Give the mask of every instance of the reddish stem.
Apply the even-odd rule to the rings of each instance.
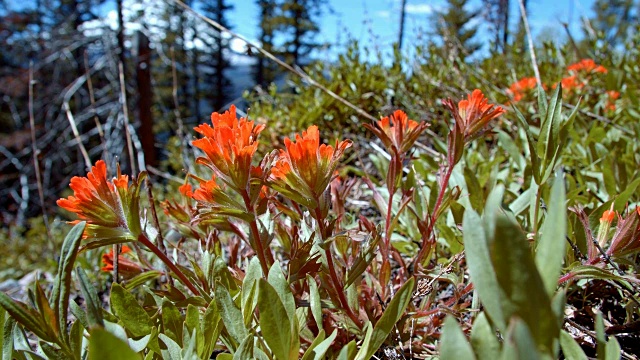
[[[241,193],[247,210],[249,212],[253,215],[253,220],[249,223],[252,237],[254,241],[256,249],[254,249],[256,252],[263,271],[263,276],[266,278],[269,272],[270,264],[269,260],[264,256],[266,255],[261,241],[260,234],[255,217],[255,213],[251,204],[251,200],[248,192],[245,188]]]
[[[144,233],[141,233],[138,237],[138,241],[145,245],[148,248],[172,271],[191,292],[197,296],[201,295],[200,291],[196,287],[174,263],[156,246],[150,241]]]
[[[433,209],[433,210],[429,219],[429,224],[426,232],[424,235],[421,249],[416,258],[416,265],[421,263],[426,253],[427,245],[428,241],[432,238],[435,221],[437,220],[436,216],[442,203],[453,169],[454,164],[449,164],[446,171],[440,188],[438,197]]]
[[[335,290],[338,295],[342,308],[344,309],[351,320],[361,329],[361,323],[359,318],[353,312],[349,305],[342,285],[338,278],[329,245],[325,249],[325,253],[327,260],[327,264],[331,279]],[[315,209],[315,217],[318,224],[322,240],[324,241],[326,238],[325,229],[322,217],[320,208],[319,207]]]

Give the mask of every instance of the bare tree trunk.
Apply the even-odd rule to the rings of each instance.
[[[151,52],[149,46],[149,40],[142,32],[138,31],[136,35],[138,44],[138,55],[136,67],[136,77],[138,92],[138,111],[140,122],[139,135],[144,155],[145,165],[156,167],[155,139],[153,131],[153,120],[151,108],[153,95],[151,81]]]
[[[402,0],[401,8],[400,25],[398,40],[398,47],[401,52],[402,48],[404,33],[405,18],[406,12],[406,4],[407,0]]]

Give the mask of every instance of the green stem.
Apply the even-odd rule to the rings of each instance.
[[[534,215],[534,229],[533,233],[537,235],[538,231],[539,221],[539,212],[541,200],[542,192],[542,188],[543,187],[539,186],[536,193],[536,200],[534,206],[535,206]]]
[[[176,265],[156,246],[152,243],[144,233],[141,233],[138,237],[138,241],[145,245],[148,248],[167,266],[194,295],[199,296],[202,294],[200,292],[196,287]]]

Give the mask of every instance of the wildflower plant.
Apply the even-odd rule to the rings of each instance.
[[[603,278],[638,282],[629,275],[612,273],[618,260],[640,252],[640,209],[617,212],[632,196],[632,190],[603,205],[596,237],[588,214],[567,194],[574,178],[560,166],[564,144],[569,137],[576,112],[565,113],[562,103],[562,85],[556,86],[550,97],[540,88],[536,114],[495,105],[479,88],[459,100],[447,99],[441,102],[449,115],[431,122],[413,120],[401,109],[363,126],[379,140],[388,158],[378,174],[352,170],[361,164],[345,164],[345,155],[357,148],[351,139],[325,143],[315,124],[258,158],[259,136],[267,126],[238,116],[235,107],[211,115],[211,123],[195,127],[200,137],[192,142],[202,171],[187,176],[174,195],[162,202],[166,221],[149,221],[140,190],[145,173],[131,180],[118,169],[110,180],[106,163],[99,160],[86,176],[71,179],[72,196],[58,200],[58,205],[78,218],[63,245],[54,287],[49,294],[36,282],[29,305],[0,292],[0,304],[13,319],[5,323],[6,354],[35,358],[39,352],[51,358],[83,359],[111,349],[128,358],[218,358],[304,359],[319,358],[362,359],[398,356],[493,359],[527,354],[534,358],[552,358],[582,351],[563,326],[566,290],[578,279]],[[109,294],[109,306],[104,309],[90,276],[75,263],[81,252],[115,245],[102,251],[102,270],[115,273]],[[518,186],[508,186],[506,173],[516,172],[502,156],[485,161],[483,151],[471,152],[497,137],[500,147],[518,140],[528,153],[517,172]],[[432,146],[443,153],[433,156],[426,129],[437,121],[452,126],[443,141]],[[38,353],[19,345],[27,341],[23,329],[35,334]],[[370,213],[354,210],[354,200],[371,202]],[[515,140],[499,122],[499,118],[511,117]],[[85,305],[69,300],[77,281]],[[616,341],[601,335],[598,342],[615,350]],[[491,166],[491,175],[482,179],[473,170]],[[576,245],[576,228],[583,232],[586,242]],[[588,256],[571,255],[570,249],[580,253],[580,246]],[[154,202],[148,194],[149,208],[155,214]],[[354,192],[370,197],[354,199]],[[571,202],[574,217],[566,211]]]

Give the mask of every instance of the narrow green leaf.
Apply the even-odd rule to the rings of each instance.
[[[351,360],[355,358],[357,348],[355,340],[352,340],[346,345],[341,349],[338,355],[337,360]]]
[[[150,271],[146,271],[140,274],[139,274],[122,284],[125,289],[129,291],[139,286],[144,284],[149,281],[154,280],[158,278],[162,275],[162,272],[158,270],[152,270]]]
[[[80,321],[76,320],[72,325],[70,329],[69,336],[69,342],[70,348],[74,355],[76,359],[81,359],[82,347],[84,327]]]
[[[14,300],[1,291],[0,293],[0,304],[10,315],[13,318],[24,327],[31,331],[42,340],[50,342],[55,342],[55,336],[51,331],[50,327],[42,322],[40,314],[33,309],[21,302]]]
[[[457,320],[450,315],[447,315],[444,324],[442,332],[440,348],[440,357],[442,360],[475,359],[475,356],[471,347],[464,334],[460,328]]]
[[[538,155],[536,143],[532,134],[529,128],[529,124],[528,123],[520,111],[516,106],[513,106],[513,109],[516,114],[516,117],[521,127],[525,133],[527,140],[530,155],[529,158],[531,159],[533,176],[536,183],[541,185],[540,179],[540,175],[541,171],[539,161],[540,163],[539,155]]]
[[[326,335],[324,330],[320,330],[319,334],[318,335],[309,346],[305,352],[301,360],[308,360],[313,358],[314,354],[314,349],[321,343],[325,340]]]
[[[205,341],[205,345],[203,351],[204,358],[209,358],[216,344],[221,331],[222,331],[223,325],[221,319],[220,313],[217,308],[215,300],[212,300],[203,315],[202,326],[202,330]]]
[[[309,300],[310,304],[311,312],[318,328],[322,328],[322,311],[321,300],[317,284],[314,278],[308,275],[307,276],[307,282],[309,286]]]
[[[4,335],[4,327],[5,323],[6,311],[1,305],[0,308],[0,349],[4,348],[3,347]]]
[[[112,334],[106,330],[101,328],[94,328],[91,332],[89,339],[89,351],[88,356],[89,360],[140,360],[142,357],[133,351],[126,342]]]
[[[56,315],[53,310],[50,306],[44,291],[40,285],[39,281],[36,281],[34,285],[35,289],[35,304],[42,320],[42,323],[45,324],[47,328],[47,332],[54,334],[57,339],[61,338],[60,337],[60,331],[57,326],[57,322]],[[66,327],[63,333],[66,338]]]
[[[500,352],[500,344],[495,332],[491,326],[484,312],[481,312],[475,320],[471,333],[471,341],[472,347],[477,359],[498,359]]]
[[[240,344],[236,351],[233,355],[233,360],[239,360],[252,359],[254,358],[253,354],[253,350],[254,338],[253,334],[249,334]]]
[[[303,357],[304,360],[309,359],[320,360],[325,359],[326,352],[328,351],[333,342],[337,336],[337,331],[335,328],[331,335],[327,338],[323,340],[312,348],[310,347],[305,354],[305,358],[307,355],[307,353],[310,353],[306,359]],[[324,335],[324,329],[320,332]]]
[[[257,280],[262,277],[261,267],[257,257],[253,257],[247,267],[241,290],[242,298],[241,306],[244,319],[245,325],[249,325],[251,321],[252,315],[257,305]]]
[[[411,299],[414,288],[415,278],[411,277],[397,292],[388,305],[385,311],[374,327],[373,332],[369,346],[362,348],[356,356],[357,359],[362,360],[369,360],[384,342],[391,331],[403,314],[408,304]]]
[[[162,333],[158,334],[158,338],[165,344],[166,348],[161,350],[162,355],[163,359],[170,360],[182,360],[182,356],[181,352],[182,348],[177,343],[167,336]]]
[[[150,334],[151,330],[151,319],[147,313],[138,302],[136,298],[119,284],[115,283],[112,286],[110,300],[112,309],[115,315],[117,316],[124,326],[133,336],[138,337],[144,336]]]
[[[601,360],[606,360],[606,337],[604,328],[604,324],[602,314],[600,311],[596,311],[595,324],[597,348],[597,358]]]
[[[66,326],[69,303],[69,296],[71,287],[72,273],[75,261],[81,242],[86,223],[84,222],[79,222],[68,233],[63,242],[61,251],[57,274],[53,285],[53,289],[50,300],[58,321],[59,322],[53,326],[57,326],[60,334],[66,334]]]
[[[588,359],[586,355],[582,349],[579,345],[570,334],[563,330],[562,329],[560,336],[560,343],[563,355],[565,359],[580,360],[586,360]]]
[[[13,349],[14,345],[13,336],[13,328],[16,323],[14,319],[9,316],[3,323],[3,327],[2,350],[2,360],[13,360]]]
[[[258,306],[260,310],[260,317],[259,322],[263,338],[272,351],[276,359],[297,359],[298,349],[295,349],[292,343],[292,324],[278,293],[271,284],[260,278],[259,285],[259,289]],[[296,338],[299,335],[295,334]]]
[[[565,186],[564,184],[563,173],[559,171],[556,176],[551,192],[548,204],[548,212],[542,230],[542,234],[536,248],[535,261],[546,291],[550,298],[554,294],[562,268],[565,252],[567,227],[566,202]]]
[[[485,239],[486,232],[483,226],[483,222],[476,212],[471,209],[467,209],[464,214],[463,221],[463,235],[466,258],[468,264],[470,276],[482,303],[484,306],[488,315],[501,331],[506,331],[506,319],[501,305],[502,291],[499,287],[496,274],[492,264],[491,258],[486,238]],[[490,216],[485,209],[485,217]]]
[[[514,316],[511,321],[505,339],[503,346],[503,350],[501,358],[504,360],[510,360],[514,359],[523,360],[538,360],[542,358],[536,349],[536,344],[535,340],[524,321]]]
[[[102,308],[100,300],[98,298],[97,292],[88,278],[84,270],[80,267],[76,267],[76,275],[80,284],[81,292],[84,298],[87,311],[86,313],[87,325],[84,327],[104,326],[102,312]]]
[[[538,84],[537,90],[538,110],[540,117],[540,121],[541,121],[546,118],[547,114],[548,107],[547,105],[548,101],[546,93],[544,89],[539,85]]]
[[[39,344],[40,348],[49,360],[69,360],[69,354],[66,353],[59,348],[56,347],[46,342],[40,341]]]
[[[237,347],[246,337],[248,333],[244,325],[243,317],[241,312],[236,305],[231,297],[228,290],[220,284],[217,284],[215,291],[215,298],[217,307],[220,312],[222,320],[227,331],[234,341]]]

